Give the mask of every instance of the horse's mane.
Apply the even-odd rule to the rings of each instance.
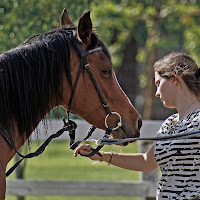
[[[73,31],[66,28],[59,28],[42,35],[29,39],[24,43],[0,55],[0,125],[10,132],[13,132],[13,122],[17,123],[20,134],[24,134],[24,131],[28,137],[29,136],[34,126],[35,128],[40,119],[44,118],[47,112],[49,112],[53,104],[58,104],[62,97],[62,76],[64,72],[71,87],[70,54],[69,42],[71,37],[73,37]],[[103,47],[105,53],[109,57],[108,52],[102,42],[98,40],[95,34],[93,34],[93,42],[90,47],[98,45]]]
[[[50,110],[51,105],[54,103],[53,100],[58,103],[62,96],[62,74],[65,73],[70,84],[71,83],[70,68],[70,54],[68,42],[69,33],[66,31],[55,31],[48,34],[44,34],[32,41],[32,40],[24,43],[0,55],[0,114],[0,125],[4,127],[8,131],[12,132],[13,126],[13,118],[17,123],[20,134],[25,132],[30,135],[32,128],[36,126],[39,120],[44,117],[46,113]]]

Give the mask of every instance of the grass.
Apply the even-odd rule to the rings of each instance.
[[[139,174],[140,173],[122,169],[112,166],[108,166],[106,163],[92,164],[94,162],[87,158],[79,156],[76,158],[73,157],[73,151],[68,149],[68,142],[64,141],[60,141],[56,140],[49,144],[49,145],[43,154],[36,158],[33,158],[26,161],[25,175],[25,179],[30,180],[97,180],[101,181],[122,180],[139,180]],[[68,198],[71,200],[95,200],[102,199],[102,197],[58,197],[54,196],[48,197],[38,197],[40,196],[32,197],[27,196],[26,200],[47,200],[62,200]],[[135,142],[125,147],[107,146],[103,148],[103,151],[110,151],[121,152],[126,153],[137,152],[137,146]],[[115,197],[115,200],[128,200],[130,199],[135,200],[139,198],[127,197]],[[33,141],[31,147],[31,152],[35,151],[38,146],[38,142]],[[7,196],[5,200],[15,200],[18,198],[11,196]],[[8,178],[15,179],[15,172]],[[109,200],[114,197],[103,197],[104,200]],[[14,159],[9,163],[8,168],[14,163]]]

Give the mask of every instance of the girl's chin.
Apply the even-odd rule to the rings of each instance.
[[[167,104],[164,100],[163,102],[163,106],[167,108],[173,109],[176,108],[172,105]]]
[[[164,107],[169,108],[170,106],[163,100],[162,102]]]

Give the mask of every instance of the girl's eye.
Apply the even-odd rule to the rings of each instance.
[[[102,70],[102,72],[106,75],[107,75],[111,74],[111,70],[109,69],[105,70]]]

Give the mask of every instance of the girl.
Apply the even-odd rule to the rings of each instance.
[[[200,135],[192,138],[164,141],[156,141],[146,153],[122,154],[117,153],[101,152],[102,156],[96,155],[93,156],[89,159],[103,161],[121,168],[138,171],[149,172],[155,169],[159,166],[161,170],[162,174],[159,184],[156,196],[156,200],[172,199],[183,200],[200,199]],[[179,112],[168,117],[164,122],[157,133],[158,137],[162,136],[178,134],[185,132],[191,132],[200,130],[200,103],[199,99],[200,95],[200,70],[194,60],[184,53],[175,52],[168,55],[159,60],[154,64],[155,78],[155,84],[157,88],[155,96],[159,98],[165,107],[170,108],[175,108]],[[85,155],[91,152],[90,145],[78,146],[74,154],[75,158],[79,153]]]

